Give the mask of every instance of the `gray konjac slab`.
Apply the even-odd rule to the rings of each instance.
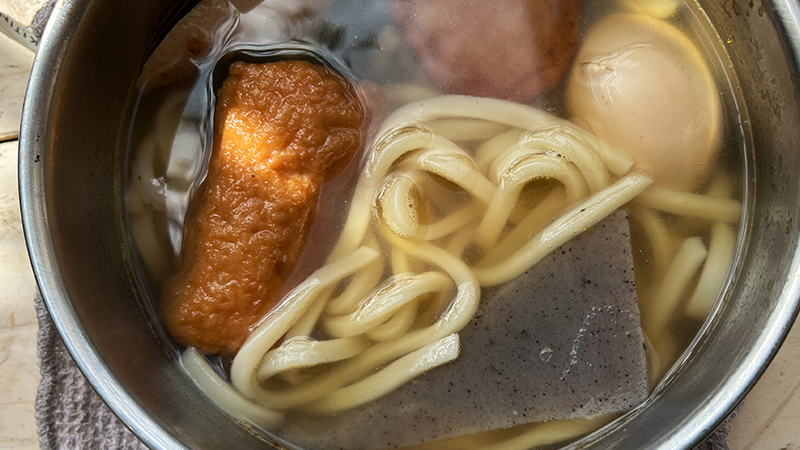
[[[634,279],[627,213],[621,210],[557,250],[517,279],[499,287],[484,290],[478,314],[461,333],[461,354],[455,361],[426,373],[394,392],[368,405],[322,420],[298,417],[287,426],[287,434],[322,450],[344,449],[361,450],[392,448],[539,421],[588,417],[625,411],[642,402],[647,396],[646,365]]]

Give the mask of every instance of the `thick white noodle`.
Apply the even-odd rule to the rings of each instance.
[[[164,211],[166,199],[165,201],[166,187],[163,177],[157,177],[154,172],[154,167],[156,154],[159,150],[157,137],[151,134],[146,136],[143,140],[134,158],[131,175],[133,184],[134,183],[138,186],[138,190],[141,195],[141,200],[150,205],[157,210]]]
[[[394,130],[386,136],[379,136],[368,159],[363,173],[357,182],[350,209],[338,242],[331,253],[329,260],[335,259],[357,248],[363,240],[368,228],[372,211],[373,201],[380,184],[394,162],[409,152],[422,148],[426,148],[433,142],[433,135],[426,130],[415,127],[408,127]]]
[[[742,209],[741,203],[736,200],[718,198],[697,194],[675,191],[656,186],[652,186],[636,199],[636,203],[650,208],[674,214],[694,217],[711,220],[719,220],[731,223],[737,223],[741,219]]]
[[[445,118],[460,117],[478,119],[499,123],[524,130],[539,130],[550,125],[563,125],[571,128],[588,142],[592,143],[597,156],[614,175],[624,175],[634,166],[630,157],[614,151],[609,146],[587,131],[583,130],[573,123],[532,107],[504,100],[460,95],[447,95],[421,100],[407,105],[398,109],[387,118],[379,131],[380,136],[388,130],[415,123]]]
[[[398,172],[389,177],[378,193],[377,204],[379,212],[385,225],[401,236],[414,237],[421,235],[419,222],[420,208],[416,200],[417,196],[417,182],[414,172]]]
[[[540,131],[526,133],[521,136],[521,143],[524,148],[538,150],[543,150],[564,157],[574,164],[583,175],[591,193],[595,193],[609,185],[611,181],[608,170],[595,152],[591,151],[593,145],[573,124],[567,125],[562,123]]]
[[[614,420],[618,415],[603,415],[590,419],[576,419],[560,420],[523,425],[505,430],[497,430],[436,441],[401,448],[401,450],[525,450],[543,447],[549,447],[554,444],[573,440],[592,432]]]
[[[357,307],[359,302],[369,294],[379,283],[383,274],[383,268],[381,264],[373,264],[354,274],[352,279],[343,292],[336,297],[328,301],[325,309],[327,313],[334,315],[339,315],[348,314],[354,311]]]
[[[283,420],[283,413],[267,410],[247,399],[234,389],[213,370],[200,352],[193,347],[189,347],[181,354],[180,363],[186,373],[202,392],[207,396],[222,410],[235,418],[247,421],[255,425],[270,428],[278,426]]]
[[[411,263],[408,256],[405,252],[401,250],[396,248],[392,248],[390,257],[391,261],[390,264],[391,272],[395,274],[410,272],[412,271]]]
[[[578,170],[569,162],[548,153],[542,154],[519,152],[515,152],[506,156],[504,163],[498,166],[496,177],[498,185],[477,231],[476,243],[484,248],[492,248],[497,241],[525,185],[532,181],[539,179],[553,179],[558,181],[566,188],[567,202],[574,203],[586,196],[588,189],[585,181]]]
[[[252,398],[257,390],[256,369],[266,354],[291,327],[314,299],[319,292],[368,265],[378,259],[378,252],[362,246],[350,254],[318,270],[286,296],[280,303],[259,325],[250,335],[234,358],[231,369],[231,380],[236,389],[246,396]]]
[[[533,236],[544,228],[553,218],[557,217],[567,204],[565,190],[561,185],[552,190],[534,207],[524,217],[496,246],[489,251],[481,262],[481,266],[491,266],[507,258],[513,253],[525,245]]]
[[[433,325],[417,330],[411,331],[394,341],[373,344],[356,357],[351,359],[327,374],[316,378],[307,384],[289,392],[274,392],[263,389],[255,393],[253,399],[269,408],[286,409],[307,404],[328,395],[335,395],[337,390],[348,384],[359,380],[367,370],[381,366],[446,336],[459,331],[469,322],[476,312],[480,296],[479,288],[467,266],[444,251],[430,244],[424,244],[411,252],[412,256],[425,260],[431,264],[437,265],[447,272],[458,285],[456,293],[445,311]],[[232,369],[232,376],[236,386],[236,380]],[[376,374],[372,376],[386,376]]]
[[[665,362],[656,348],[652,343],[647,334],[643,332],[647,371],[648,389],[652,393],[660,379],[659,373],[660,375],[664,362]]]
[[[452,279],[439,272],[427,272],[419,275],[406,273],[393,276],[375,290],[359,304],[357,309],[352,314],[332,317],[325,320],[324,325],[327,333],[334,337],[351,337],[363,334],[388,320],[399,310],[409,303],[422,296],[452,289]]]
[[[417,204],[418,180],[413,171],[398,172],[389,178],[379,192],[377,202],[384,224],[390,228],[399,235],[420,240],[434,240],[444,237],[461,228],[478,216],[480,211],[472,205],[467,205],[435,222],[430,224],[420,224],[420,215],[422,206]]]
[[[411,327],[416,319],[417,313],[419,309],[419,302],[411,302],[400,308],[391,318],[381,325],[375,327],[365,333],[365,337],[377,342],[385,342],[397,339],[407,332]]]
[[[353,357],[365,349],[367,344],[363,339],[352,337],[322,341],[315,341],[306,336],[299,336],[285,341],[277,348],[267,353],[264,357],[264,361],[258,369],[257,375],[258,379],[268,379],[282,372],[302,368],[339,361]]]
[[[454,183],[484,203],[489,203],[497,187],[478,171],[472,158],[459,148],[452,148],[450,141],[446,147],[431,148],[414,155],[404,166],[409,166],[432,173]]]
[[[729,224],[722,222],[717,222],[712,225],[707,259],[704,265],[696,288],[686,307],[686,313],[698,320],[702,320],[706,317],[721,291],[727,276],[735,250],[736,240],[736,235],[733,229]]]
[[[650,244],[652,256],[653,273],[660,274],[665,272],[676,252],[677,246],[672,232],[657,212],[643,207],[637,207],[632,210],[631,214],[634,220],[639,223],[646,235]]]
[[[340,389],[309,406],[310,411],[318,413],[328,413],[353,408],[369,402],[394,390],[424,372],[438,366],[455,359],[459,353],[459,343],[458,334],[453,333],[406,355],[398,359],[376,374],[345,388]]]
[[[335,289],[333,286],[330,286],[320,292],[300,317],[289,329],[283,337],[283,340],[288,340],[293,338],[302,337],[310,335],[313,331],[319,318],[323,313]]]
[[[479,215],[479,211],[472,205],[468,205],[456,211],[429,225],[420,225],[420,239],[429,240],[435,240],[447,236],[463,227],[472,221]]]
[[[162,153],[159,157],[165,162],[170,161],[168,153],[172,146],[175,136],[187,98],[187,93],[179,92],[168,96],[164,103],[158,111],[155,120],[155,132],[159,149]]]
[[[475,153],[474,159],[479,170],[484,173],[488,173],[493,161],[501,154],[513,146],[519,146],[519,142],[522,131],[517,129],[513,129],[489,139],[479,146]]]
[[[591,419],[585,420],[578,419],[574,420],[564,420],[547,422],[534,425],[531,429],[520,435],[505,441],[483,446],[479,450],[526,450],[542,446],[549,445],[576,439],[589,433],[609,423],[613,420],[613,416],[602,416]]]
[[[169,273],[171,265],[157,239],[158,232],[156,227],[154,213],[149,211],[141,214],[131,215],[130,220],[131,232],[145,266],[149,268],[152,276],[159,280],[163,280],[165,274]]]
[[[646,314],[643,314],[643,327],[652,335],[658,335],[662,333],[675,315],[683,295],[707,256],[707,251],[700,237],[690,237],[685,239],[658,286],[650,303],[650,307]]]
[[[603,219],[638,195],[654,181],[644,173],[632,173],[622,178],[614,184],[572,207],[535,236],[524,246],[504,261],[489,267],[480,267],[475,269],[475,275],[481,285],[492,286],[506,282],[520,275],[554,250]]]
[[[434,133],[452,141],[469,141],[484,140],[497,135],[502,132],[506,131],[508,127],[498,123],[480,120],[468,119],[442,119],[431,122],[429,126]]]

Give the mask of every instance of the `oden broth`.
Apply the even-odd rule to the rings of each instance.
[[[236,16],[234,6],[230,6],[231,16],[219,22],[208,50],[193,60],[198,69],[165,83],[163,78],[143,79],[142,92],[131,131],[128,203],[129,223],[155,303],[164,282],[175,269],[174,257],[180,254],[184,217],[203,175],[208,156],[214,96],[231,58],[260,61],[301,58],[327,65],[349,79],[356,88],[369,120],[364,129],[367,144],[374,138],[387,115],[408,103],[443,93],[431,81],[414,50],[397,29],[387,1],[368,2],[337,0],[325,5],[302,1],[240,6],[248,11]],[[684,305],[678,314],[668,318],[653,317],[664,309],[659,306],[670,267],[688,237],[696,237],[706,249],[727,238],[733,255],[715,258],[725,275],[738,253],[742,222],[740,218],[727,222],[658,211],[634,201],[628,205],[637,295],[648,347],[648,374],[651,391],[662,380],[694,338],[709,312],[708,306],[687,313]],[[742,202],[747,211],[747,166],[749,141],[746,111],[738,93],[738,83],[721,41],[696,3],[680,2],[676,13],[665,20],[687,35],[702,54],[718,88],[723,117],[721,149],[708,176],[694,193]],[[358,155],[341,175],[322,186],[317,215],[297,265],[283,290],[284,295],[322,265],[340,237],[359,175],[369,155]],[[614,417],[602,417],[593,421],[568,421],[523,425],[516,428],[463,437],[413,448],[490,448],[498,442],[509,442],[510,448],[559,445],[607,424]],[[476,203],[464,192],[443,179],[425,179],[435,208],[420,215],[446,216],[436,208],[453,211]],[[583,37],[604,17],[629,7],[623,1],[584,2],[580,17],[580,33]],[[529,105],[566,118],[565,81],[534,99]],[[536,204],[554,183],[530,183],[521,194],[520,203]],[[692,302],[700,272],[696,273],[678,301],[681,306]],[[468,263],[478,261],[486,254],[469,246],[461,254]],[[230,361],[210,357],[219,371],[228,372]],[[432,306],[417,321],[430,323],[438,313]],[[473,149],[506,129],[463,145]],[[705,305],[712,305],[721,293],[705,293]],[[668,324],[659,330],[647,329],[655,322]],[[418,261],[409,264],[422,270],[430,266]],[[185,150],[178,154],[172,150],[175,143]]]

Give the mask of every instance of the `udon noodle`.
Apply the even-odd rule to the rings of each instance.
[[[686,237],[675,255],[657,211],[699,218],[716,217],[709,250],[718,265],[703,271],[689,307],[695,314],[706,314],[726,274],[735,238],[728,223],[737,221],[742,209],[738,201],[707,195],[681,193],[651,186],[651,176],[631,169],[633,162],[576,125],[534,108],[500,100],[462,96],[444,96],[420,101],[400,108],[385,121],[369,149],[369,157],[359,179],[342,232],[326,264],[291,291],[257,327],[234,358],[231,369],[232,390],[210,370],[201,354],[189,348],[181,360],[206,393],[257,423],[275,424],[286,410],[297,408],[315,413],[330,413],[350,409],[385,395],[416,376],[459,356],[459,331],[474,317],[482,288],[510,281],[555,249],[630,202],[650,239],[656,263],[668,267],[653,295],[658,310],[644,326],[647,333],[661,335],[682,296],[709,253],[700,237]],[[470,194],[461,204],[443,211],[424,192],[443,187]],[[532,207],[524,208],[518,200],[531,181],[543,185]],[[297,370],[339,362],[323,375],[305,378]],[[434,311],[435,320],[421,324],[420,310]],[[466,263],[464,253],[468,250],[482,256]],[[328,339],[320,339],[315,330],[323,330]],[[505,230],[506,221],[515,225]]]

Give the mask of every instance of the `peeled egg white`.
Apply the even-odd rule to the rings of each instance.
[[[684,191],[693,191],[707,178],[709,169],[719,153],[721,142],[722,117],[720,101],[713,78],[699,51],[681,31],[664,21],[638,14],[615,14],[604,19],[590,30],[575,60],[566,92],[567,105],[571,119],[594,133],[620,151],[632,157],[636,168],[647,171],[659,186]]]

